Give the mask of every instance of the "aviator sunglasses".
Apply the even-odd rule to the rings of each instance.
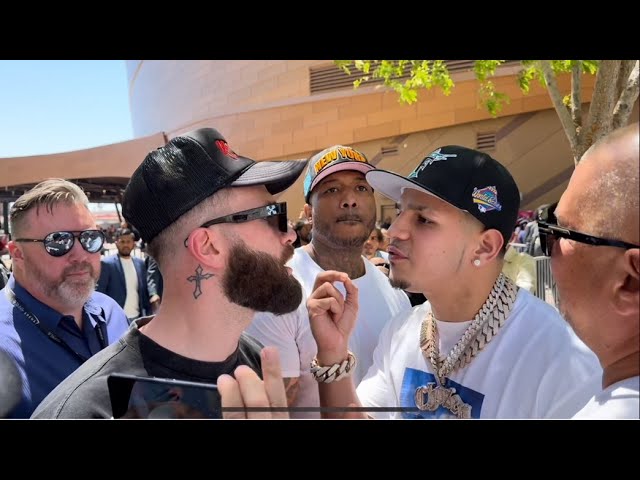
[[[73,247],[76,237],[78,238],[83,249],[89,253],[99,253],[105,241],[105,236],[103,232],[99,230],[85,230],[83,231],[59,231],[50,233],[43,239],[35,239],[21,238],[13,240],[16,242],[34,242],[43,243],[45,249],[49,255],[56,257],[60,257],[68,253]]]
[[[225,223],[242,223],[259,219],[264,219],[274,228],[283,233],[287,233],[288,229],[287,208],[286,202],[280,202],[238,212],[217,218],[203,223],[199,228],[206,228],[213,225]],[[184,242],[186,247],[188,237]]]
[[[560,238],[566,238],[577,242],[595,246],[612,246],[627,249],[640,248],[640,246],[631,244],[623,241],[603,238],[587,234],[566,228],[557,225],[557,219],[554,213],[557,203],[550,205],[539,213],[537,221],[538,225],[540,243],[541,249],[544,255],[550,257],[555,243]]]

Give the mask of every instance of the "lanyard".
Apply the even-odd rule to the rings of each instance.
[[[79,359],[83,364],[88,358],[79,353],[61,338],[42,324],[36,316],[27,309],[17,298],[14,292],[7,286],[5,290],[8,299],[14,306],[43,333],[50,339],[64,348]],[[95,330],[97,338],[101,348],[104,349],[107,345],[101,322],[96,321]]]

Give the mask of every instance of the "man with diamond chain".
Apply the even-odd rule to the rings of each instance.
[[[44,400],[33,414],[33,418],[109,418],[113,416],[107,381],[111,373],[169,378],[194,382],[216,383],[223,374],[234,374],[239,381],[248,373],[263,374],[269,384],[269,357],[279,353],[263,346],[243,332],[257,311],[267,311],[279,314],[295,311],[302,299],[302,288],[285,264],[293,254],[294,230],[288,227],[286,204],[276,202],[273,196],[293,184],[306,165],[306,161],[259,162],[237,155],[219,132],[211,128],[202,128],[174,137],[168,144],[149,153],[133,174],[124,193],[122,205],[124,218],[137,229],[163,274],[163,299],[156,316],[136,319],[127,332],[118,342],[94,357],[61,384]],[[234,381],[229,377],[219,384],[221,395],[225,395],[225,384]],[[276,405],[287,406],[284,393]],[[267,369],[261,367],[261,361],[266,359]],[[256,277],[261,281],[256,289]]]
[[[567,418],[574,414],[591,394],[600,369],[594,356],[571,331],[554,308],[516,286],[501,273],[505,246],[515,225],[520,201],[519,189],[505,167],[485,153],[458,146],[444,146],[429,154],[407,178],[386,171],[371,171],[366,180],[379,192],[398,202],[400,213],[389,229],[390,282],[396,287],[424,294],[430,301],[406,314],[395,317],[382,335],[374,356],[374,364],[358,388],[356,398],[346,381],[323,383],[332,378],[319,378],[323,406],[346,406],[360,402],[365,408],[397,407],[403,412],[370,412],[373,417],[418,418]],[[342,303],[333,285],[318,278],[319,288],[308,301],[312,329],[318,345],[317,364],[322,367],[338,364],[348,358],[344,340],[352,327],[352,300],[348,296]]]
[[[578,339],[554,308],[519,288],[501,274],[505,246],[515,226],[521,196],[512,177],[502,165],[484,153],[459,146],[445,146],[428,155],[407,178],[377,169],[366,174],[369,185],[399,203],[399,215],[389,229],[390,280],[395,286],[413,292],[422,292],[430,301],[392,319],[381,334],[372,366],[356,390],[350,377],[356,359],[346,346],[358,312],[358,289],[345,273],[328,271],[319,274],[307,304],[312,330],[319,350],[310,370],[319,382],[321,406],[331,408],[331,417],[367,417],[347,407],[365,407],[374,418],[569,418],[577,412],[597,390],[602,371],[594,354]],[[247,375],[235,388],[235,397],[228,396],[226,406],[243,405],[260,394],[263,399],[282,397],[281,384],[264,385]],[[347,296],[341,295],[332,282],[343,282]],[[264,400],[251,406],[268,406]]]

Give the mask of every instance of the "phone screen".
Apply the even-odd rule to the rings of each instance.
[[[145,377],[117,374],[111,374],[108,379],[108,384],[114,418],[145,419],[203,419],[222,418],[220,397],[215,384],[201,383],[151,377]]]

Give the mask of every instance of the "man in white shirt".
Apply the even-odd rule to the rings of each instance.
[[[544,212],[539,219],[539,235],[544,253],[551,256],[552,271],[558,287],[561,311],[576,333],[596,354],[603,368],[602,388],[574,418],[613,419],[640,419],[640,344],[639,325],[640,305],[639,170],[639,133],[638,122],[627,127],[614,131],[593,146],[584,154],[555,210]]]
[[[311,243],[297,249],[289,264],[307,296],[311,294],[317,275],[327,270],[337,270],[346,273],[360,289],[361,311],[348,346],[358,357],[358,364],[354,371],[354,380],[356,384],[365,376],[373,361],[373,354],[381,332],[390,319],[399,313],[411,309],[407,294],[391,287],[387,277],[362,255],[364,244],[375,226],[376,208],[373,190],[365,179],[365,173],[374,169],[364,154],[350,147],[336,145],[323,150],[310,158],[304,183],[305,213],[312,225]],[[317,407],[319,403],[317,384],[310,374],[310,363],[316,353],[316,346],[310,331],[305,299],[297,311],[277,318],[268,313],[257,313],[247,332],[265,344],[279,347],[290,407]],[[317,411],[304,416],[319,417]]]
[[[122,307],[130,321],[151,313],[150,301],[147,284],[147,271],[144,261],[131,255],[135,247],[134,233],[129,229],[125,228],[117,230],[115,243],[118,251],[118,255],[111,255],[101,258],[101,272],[97,287],[97,291],[101,292],[111,297]]]

